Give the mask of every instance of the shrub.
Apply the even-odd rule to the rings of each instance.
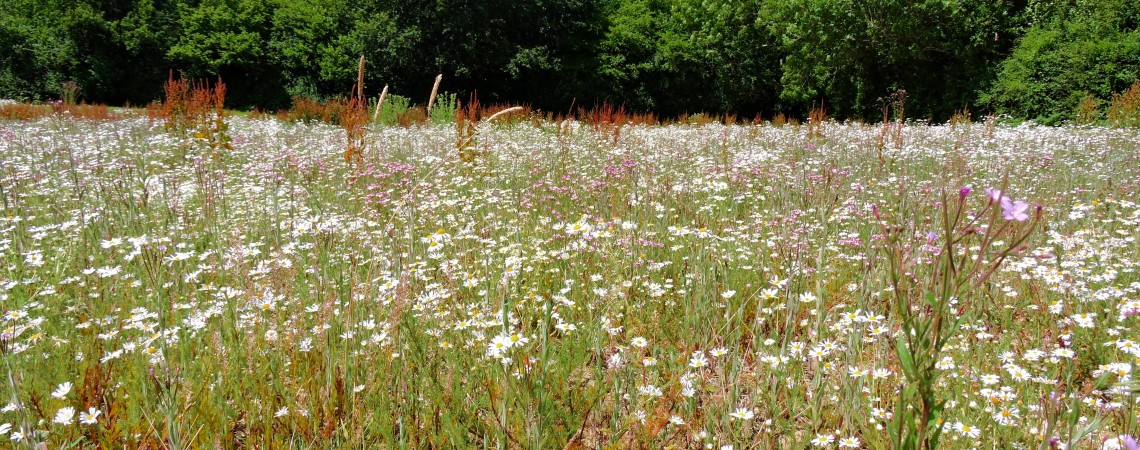
[[[94,104],[67,104],[63,102],[56,102],[49,105],[13,102],[0,104],[0,119],[17,120],[34,120],[53,115],[64,115],[74,119],[97,120],[112,120],[118,118],[106,105]]]
[[[1140,127],[1140,81],[1136,81],[1128,90],[1120,94],[1114,94],[1107,111],[1107,116],[1109,124],[1115,127]]]
[[[1080,119],[1081,103],[1088,96],[1105,101],[1140,77],[1140,33],[1136,32],[1138,13],[1110,0],[1102,0],[1065,8],[1072,10],[1040,19],[1027,31],[1009,57],[1002,63],[993,86],[980,96],[981,103],[1001,114],[1033,118],[1042,123],[1060,123],[1068,119]]]
[[[291,105],[288,110],[283,112],[283,119],[293,122],[304,122],[308,123],[315,122],[322,122],[326,121],[326,110],[325,105],[318,101],[304,97],[294,97]]]
[[[448,123],[453,123],[456,119],[456,112],[458,107],[456,94],[452,93],[445,93],[437,95],[429,115],[432,122],[437,124]]]
[[[228,134],[228,126],[225,121],[226,113],[224,109],[226,86],[219,78],[212,87],[203,81],[194,82],[180,78],[176,80],[171,72],[169,79],[164,84],[165,97],[163,103],[148,105],[147,112],[151,120],[161,120],[165,129],[169,132],[180,134],[189,134],[202,142],[215,153],[223,149],[232,150],[231,139]]]
[[[397,95],[388,95],[381,106],[378,118],[378,123],[386,125],[394,125],[399,123],[399,118],[408,112],[410,101],[408,98]]]
[[[1086,95],[1079,103],[1076,118],[1076,123],[1081,124],[1091,124],[1095,122],[1099,119],[1099,101],[1094,97]]]

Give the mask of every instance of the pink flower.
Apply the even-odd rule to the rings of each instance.
[[[1138,450],[1140,447],[1135,438],[1129,435],[1121,435],[1114,439],[1104,439],[1102,443],[1102,448],[1117,448],[1127,450]]]
[[[1003,192],[999,189],[986,188],[985,190],[986,194],[990,197],[991,202],[1000,202],[1004,198],[1008,197],[1003,197],[1002,193]]]
[[[1028,210],[1029,204],[1023,201],[1018,201],[1014,202],[1008,197],[1001,197],[1001,206],[1004,220],[1008,220],[1023,221],[1028,220],[1029,216],[1027,212]]]

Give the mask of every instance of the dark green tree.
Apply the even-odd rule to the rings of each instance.
[[[399,63],[404,69],[396,76],[395,87],[415,97],[417,90],[427,93],[435,75],[441,73],[445,76],[445,88],[462,94],[477,91],[483,101],[502,101],[523,102],[542,107],[563,106],[579,95],[597,92],[593,87],[597,72],[595,50],[603,32],[604,14],[599,0],[565,0],[545,2],[441,0],[429,1],[391,0],[389,10],[400,29],[414,30],[415,38],[414,50],[400,58]]]
[[[1024,5],[1016,1],[944,0],[905,1],[893,0],[783,0],[769,3],[766,9],[766,21],[788,53],[782,67],[782,99],[801,107],[823,101],[829,110],[841,117],[879,119],[879,99],[901,90],[908,91],[907,111],[911,117],[947,119],[954,111],[970,107],[978,87],[993,77],[993,68],[1006,54],[1019,28]]]
[[[34,1],[11,0],[0,5],[0,97],[28,100],[41,100],[54,97],[60,84],[65,81],[74,65],[76,47],[64,29],[58,25],[59,9],[53,4],[44,4]]]
[[[598,47],[598,93],[600,98],[615,104],[623,104],[633,109],[651,111],[657,108],[656,96],[660,95],[657,50],[659,46],[659,29],[666,11],[663,0],[632,0],[615,2],[607,6],[608,28]]]
[[[193,78],[206,78],[221,77],[229,88],[228,105],[238,107],[264,106],[279,107],[284,104],[266,104],[268,99],[286,99],[280,67],[272,64],[265,44],[269,39],[273,7],[268,0],[205,0],[197,4],[184,3],[178,4],[180,32],[166,54],[175,67],[184,70],[184,75]]]
[[[770,113],[778,109],[779,78],[779,62],[783,54],[775,38],[761,20],[762,1],[704,0],[674,0],[667,19],[663,24],[658,54],[659,70],[664,91],[659,103],[662,109],[669,113],[698,112],[736,112],[744,114]]]
[[[126,101],[136,104],[143,104],[162,97],[162,84],[167,78],[174,67],[167,58],[167,51],[179,37],[179,8],[175,0],[134,0],[133,5],[114,24],[115,35],[122,50],[116,61],[121,76],[113,82],[115,94],[109,94],[105,97],[93,93],[93,97],[105,102],[119,103]]]

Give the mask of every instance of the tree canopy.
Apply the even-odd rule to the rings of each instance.
[[[368,62],[365,91],[374,96],[385,85],[406,97],[426,96],[436,73],[445,75],[444,89],[465,98],[475,92],[483,102],[514,102],[554,111],[604,102],[663,115],[731,112],[745,116],[783,112],[799,115],[821,103],[833,117],[877,120],[884,100],[906,91],[908,117],[942,120],[963,109],[1053,120],[1073,117],[1082,99],[1108,100],[1140,78],[1140,5],[1128,0],[1076,0],[1061,2],[1034,0],[624,0],[361,0],[6,0],[0,7],[0,97],[34,101],[58,98],[64,81],[77,82],[86,101],[143,104],[160,96],[162,82],[171,71],[193,78],[222,77],[231,88],[231,107],[283,108],[295,98],[323,99],[347,94],[356,81],[356,62],[362,54]]]

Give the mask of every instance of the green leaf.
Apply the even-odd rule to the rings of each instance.
[[[912,380],[917,378],[917,373],[913,358],[903,339],[898,339],[896,342],[896,352],[900,359],[900,363],[908,380]]]

